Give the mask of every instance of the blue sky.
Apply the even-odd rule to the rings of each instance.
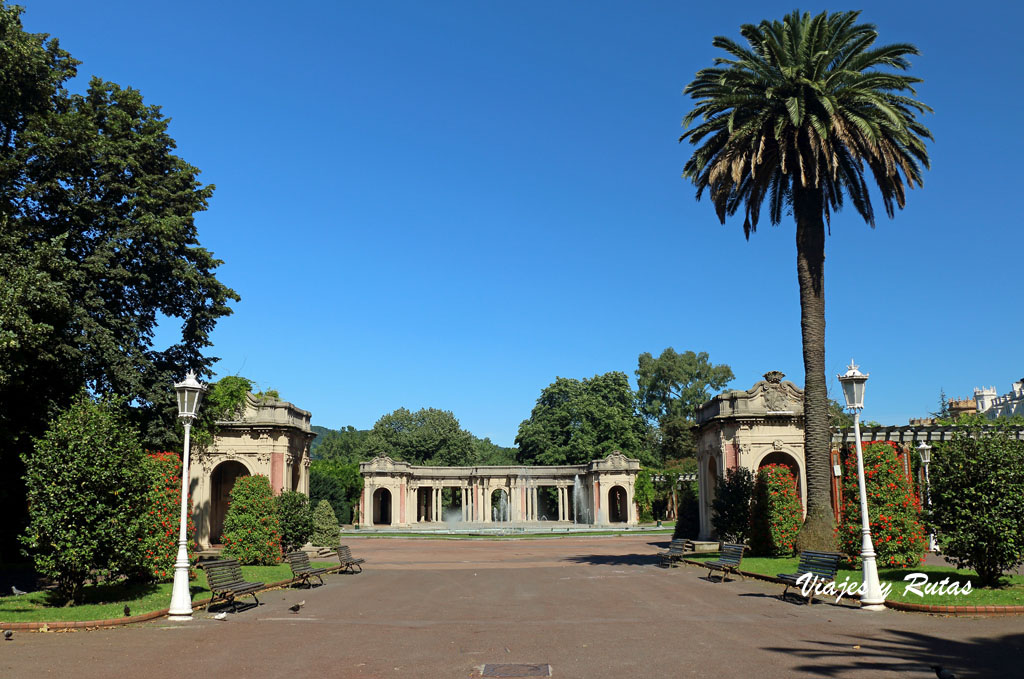
[[[398,407],[449,409],[474,434],[508,446],[542,390],[558,376],[584,378],[615,369],[633,376],[640,352],[702,350],[737,374],[731,388],[747,388],[768,370],[778,369],[803,384],[793,223],[763,227],[746,243],[739,219],[720,226],[709,203],[679,177],[691,147],[676,143],[690,102],[680,91],[717,53],[710,44],[714,35],[737,37],[740,24],[783,17],[792,3],[574,2],[101,2],[25,0],[27,30],[52,34],[82,63],[77,91],[91,74],[137,89],[170,117],[179,153],[217,187],[208,211],[198,216],[201,243],[224,261],[218,277],[243,297],[213,335],[219,375],[243,374],[313,413],[314,425],[366,427]],[[1020,348],[1024,318],[1019,309],[1024,234],[1015,211],[1024,138],[1020,113],[1024,67],[1015,30],[1024,12],[1017,3],[929,3],[862,2],[862,19],[878,25],[882,43],[911,42],[923,53],[913,61],[921,99],[936,111],[923,120],[936,137],[924,189],[911,191],[906,209],[870,230],[851,209],[834,216],[826,261],[827,366],[831,384],[852,356],[870,375],[864,417],[898,425],[936,409],[940,388],[950,397],[971,395],[975,386],[995,386],[1001,394],[1024,374]],[[848,9],[830,3],[802,9]]]

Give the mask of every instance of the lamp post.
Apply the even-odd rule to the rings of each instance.
[[[861,603],[863,609],[875,611],[884,609],[884,596],[881,590],[873,546],[871,538],[859,418],[863,405],[865,385],[869,375],[861,373],[852,360],[846,373],[837,377],[842,386],[847,409],[851,410],[854,415],[855,438],[862,524],[862,548],[861,552],[863,577]]]
[[[178,405],[178,417],[182,420],[184,428],[184,444],[182,462],[182,480],[178,550],[176,559],[169,615],[169,620],[192,620],[192,605],[189,587],[189,561],[187,547],[187,506],[189,479],[189,463],[190,429],[198,411],[199,406],[206,388],[196,380],[196,375],[190,370],[183,382],[174,384]]]
[[[929,471],[930,455],[932,446],[923,441],[916,447],[919,454],[923,465],[926,485],[926,503],[930,511],[931,504],[930,499],[930,484]],[[929,531],[928,550],[933,553],[936,551],[936,547],[934,533]]]

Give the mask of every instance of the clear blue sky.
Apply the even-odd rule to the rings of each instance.
[[[217,186],[209,211],[198,217],[201,243],[225,261],[218,276],[243,297],[213,335],[219,375],[242,374],[312,412],[315,425],[368,427],[396,407],[449,409],[474,433],[508,446],[542,390],[558,376],[580,378],[617,369],[633,376],[639,352],[693,349],[734,368],[733,388],[747,388],[767,370],[778,369],[803,384],[793,224],[763,228],[745,243],[739,219],[722,226],[679,175],[691,147],[676,143],[690,102],[680,90],[717,55],[710,40],[719,33],[738,38],[739,24],[784,16],[792,2],[195,2],[25,1],[27,30],[52,33],[82,64],[76,90],[93,74],[135,88],[170,116],[180,154]],[[924,120],[936,137],[924,189],[911,192],[907,208],[871,231],[850,209],[834,217],[827,245],[827,361],[830,383],[852,356],[870,375],[864,417],[898,425],[936,409],[940,388],[953,398],[990,384],[1003,394],[1024,372],[1020,299],[1024,235],[1017,210],[1024,136],[1021,109],[1024,72],[1016,29],[1024,14],[1018,3],[904,3],[863,1],[863,19],[878,25],[882,42],[912,42],[923,52],[913,62],[921,99],[936,110]],[[832,3],[807,10],[850,8]]]

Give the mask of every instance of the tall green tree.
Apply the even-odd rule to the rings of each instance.
[[[400,408],[378,419],[368,436],[365,445],[365,452],[371,456],[385,455],[414,464],[425,464],[449,466],[474,465],[478,462],[471,434],[461,428],[459,422],[450,411],[428,408],[412,412],[404,408]]]
[[[662,460],[683,458],[694,454],[694,443],[690,428],[693,423],[697,409],[717,391],[726,386],[734,377],[731,368],[726,364],[712,365],[706,352],[696,353],[692,351],[678,353],[671,347],[667,347],[657,359],[648,352],[640,354],[636,372],[638,389],[637,394],[641,411],[648,420],[658,425]]]
[[[193,216],[206,208],[214,187],[198,182],[198,170],[174,154],[175,143],[168,133],[168,119],[136,90],[93,78],[83,95],[66,91],[65,84],[76,75],[78,63],[49,36],[24,32],[21,21],[22,8],[0,3],[0,467],[8,471],[0,479],[0,553],[7,557],[25,521],[20,455],[84,386],[96,394],[122,394],[128,399],[144,445],[153,449],[177,449],[180,439],[171,384],[189,369],[208,375],[215,358],[204,354],[216,321],[231,312],[229,302],[239,297],[214,276],[220,261],[199,244]],[[155,350],[152,339],[158,320],[180,323],[180,337],[164,350]]]
[[[521,423],[515,442],[519,446],[521,463],[545,465],[583,464],[617,450],[634,457],[639,457],[649,464],[654,461],[645,447],[645,422],[638,410],[636,398],[623,372],[611,372],[588,379],[559,378],[543,390],[529,418]]]
[[[743,230],[748,239],[758,225],[762,205],[767,198],[771,223],[777,225],[789,211],[795,220],[805,385],[804,413],[808,490],[808,515],[800,536],[801,547],[835,547],[829,485],[829,413],[825,374],[824,258],[826,225],[848,196],[858,214],[873,228],[876,218],[865,174],[869,170],[888,216],[905,205],[906,189],[922,185],[922,168],[930,165],[924,141],[933,137],[916,116],[931,110],[915,98],[914,84],[921,80],[904,74],[918,50],[908,43],[875,46],[878,35],[874,25],[858,22],[859,12],[822,13],[816,16],[795,11],[781,20],[742,25],[740,31],[747,45],[719,36],[712,42],[729,56],[716,58],[714,67],[701,69],[683,91],[697,102],[682,123],[689,129],[679,138],[697,146],[682,173],[697,186],[697,200],[707,191],[721,223],[743,207]]]

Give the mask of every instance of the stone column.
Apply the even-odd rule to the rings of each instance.
[[[566,521],[566,505],[565,507],[566,489],[563,487],[558,487],[558,510],[559,514],[558,519],[561,522]]]
[[[466,497],[467,495],[465,487],[460,487],[461,503],[461,514],[462,520],[464,523],[467,519],[466,508]]]

